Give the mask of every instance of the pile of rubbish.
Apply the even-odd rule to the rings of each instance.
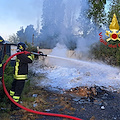
[[[66,92],[69,94],[74,98],[72,99],[78,103],[78,104],[87,103],[93,102],[95,104],[102,105],[103,103],[105,104],[104,100],[109,100],[114,99],[114,97],[112,93],[112,92],[106,90],[104,87],[95,86],[93,87],[89,87],[91,88],[85,87],[80,87],[72,88]]]

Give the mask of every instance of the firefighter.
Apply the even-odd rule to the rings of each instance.
[[[34,55],[32,54],[19,54],[18,56],[17,54],[16,61],[14,69],[14,79],[12,85],[12,87],[10,91],[10,95],[13,99],[15,102],[19,102],[20,96],[24,87],[25,81],[26,79],[27,81],[28,67],[28,63],[32,63],[33,59],[34,59]],[[17,52],[21,52],[26,50],[26,45],[24,43],[20,42],[19,44],[18,42],[17,48]],[[19,110],[20,108],[15,105],[16,104],[11,103],[11,111],[15,110]]]
[[[1,82],[3,72],[3,68],[2,70],[3,65],[2,62],[4,49],[4,45],[3,45],[5,41],[4,40],[0,35],[0,80]]]

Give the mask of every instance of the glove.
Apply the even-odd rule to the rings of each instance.
[[[39,51],[41,52],[38,52],[40,56],[48,56],[42,53],[44,52]]]
[[[36,58],[35,57],[34,54],[31,54],[32,59]]]
[[[1,62],[0,67],[0,80],[2,80],[3,70],[3,64]]]
[[[39,53],[38,51],[39,55],[43,56],[43,52],[39,51]]]

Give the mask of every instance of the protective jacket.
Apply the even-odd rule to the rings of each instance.
[[[28,63],[32,63],[33,59],[33,56],[30,54],[19,54],[18,56],[17,54],[16,64],[14,68],[14,79],[19,80],[23,80],[27,79],[28,69]]]
[[[2,67],[2,63],[0,63],[0,81],[2,78],[3,71]]]

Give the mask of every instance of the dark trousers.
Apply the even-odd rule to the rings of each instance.
[[[25,82],[25,80],[18,80],[14,79],[12,85],[12,89],[11,87],[10,94],[12,98],[13,96],[13,100],[16,102],[19,102],[20,96],[23,90]],[[19,110],[20,108],[15,105],[15,104],[11,102],[11,108],[12,112],[14,110]]]
[[[13,94],[11,96],[13,97],[13,99],[17,102],[19,101],[19,99],[24,87],[24,84],[25,84],[25,80],[16,80],[16,79],[14,79],[12,84],[12,88],[11,87],[10,93],[13,92]],[[16,98],[14,99],[14,98]],[[15,99],[16,99],[16,100]]]

